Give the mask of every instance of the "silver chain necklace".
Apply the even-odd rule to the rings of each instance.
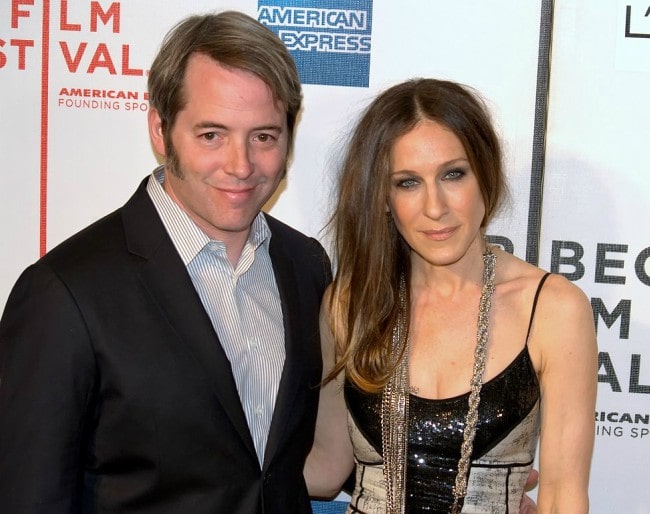
[[[409,381],[408,372],[409,339],[407,335],[408,323],[406,309],[406,281],[403,275],[400,281],[398,320],[392,331],[392,349],[396,358],[401,358],[383,391],[381,405],[382,448],[384,464],[383,470],[386,492],[386,514],[403,514],[405,506],[406,460],[408,436]],[[459,463],[453,491],[454,500],[449,514],[458,514],[460,510],[460,502],[466,495],[471,457],[478,419],[478,409],[487,352],[489,313],[493,294],[496,263],[496,256],[488,244],[483,257],[484,266],[482,290],[480,299],[477,326],[477,342],[474,354],[474,361],[466,419]]]

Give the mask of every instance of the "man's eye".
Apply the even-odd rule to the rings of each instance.
[[[272,141],[274,139],[272,135],[264,133],[265,134],[260,134],[255,137],[259,142],[264,143]]]

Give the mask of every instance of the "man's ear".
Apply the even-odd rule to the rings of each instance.
[[[157,110],[150,108],[148,114],[148,123],[149,133],[152,145],[156,153],[162,156],[166,156],[164,137],[163,138],[162,122],[161,118]]]

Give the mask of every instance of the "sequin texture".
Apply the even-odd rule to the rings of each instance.
[[[464,502],[478,505],[476,512],[507,512],[507,502],[518,505],[523,489],[523,484],[533,461],[539,428],[539,384],[527,350],[525,347],[508,367],[491,380],[483,384],[467,495]],[[411,395],[409,405],[406,492],[406,512],[448,512],[453,502],[453,490],[460,454],[469,393],[449,399],[431,400]],[[355,455],[361,467],[381,466],[381,394],[365,394],[349,383],[345,387],[345,395],[351,419],[352,431],[357,430],[353,437],[366,439],[375,455],[355,442]],[[364,502],[372,502],[372,496],[384,495],[379,486],[376,491],[360,482],[356,492],[359,512],[374,512],[363,507]],[[370,476],[370,469],[365,469],[360,473],[367,481]]]

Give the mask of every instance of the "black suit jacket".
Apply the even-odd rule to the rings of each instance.
[[[267,216],[271,232],[270,253],[282,302],[286,343],[286,358],[263,464],[260,468],[228,361],[190,279],[147,194],[146,179],[126,205],[59,245],[22,274],[10,295],[0,325],[0,512],[9,514],[89,512],[114,513],[274,513],[283,514],[311,512],[302,473],[304,461],[312,443],[322,365],[318,335],[318,312],[323,292],[331,277],[329,261],[320,243]]]

